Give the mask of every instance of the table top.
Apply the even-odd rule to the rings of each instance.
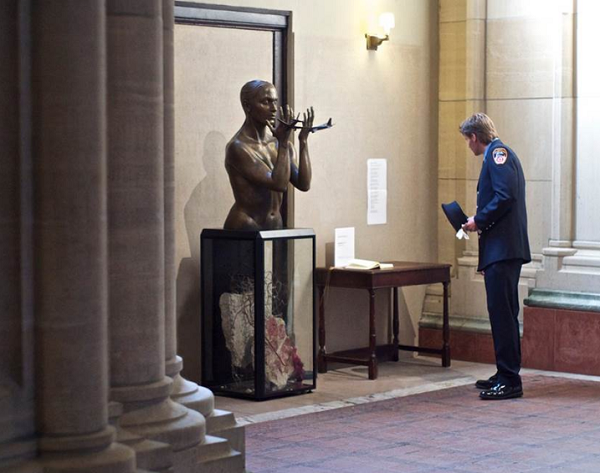
[[[374,269],[368,270],[358,269],[317,267],[315,271],[316,286],[323,286],[370,289],[392,287],[449,282],[451,265],[443,263],[410,262],[406,261],[388,261],[395,266],[389,269]]]

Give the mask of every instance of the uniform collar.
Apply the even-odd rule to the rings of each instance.
[[[487,145],[484,151],[484,156],[483,161],[485,162],[486,157],[489,149],[491,145],[495,142],[499,140],[498,136],[489,143]]]

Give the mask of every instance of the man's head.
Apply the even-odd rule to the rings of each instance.
[[[461,123],[459,130],[464,137],[473,153],[477,156],[481,155],[485,150],[486,146],[498,136],[494,123],[485,113],[476,113]]]
[[[240,94],[240,98],[242,106],[247,116],[262,123],[268,121],[273,123],[277,109],[278,99],[277,92],[273,84],[260,80],[253,80],[246,83],[242,88]]]

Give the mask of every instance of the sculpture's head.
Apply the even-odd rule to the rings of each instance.
[[[276,89],[274,85],[268,82],[260,80],[253,80],[246,83],[242,88],[240,94],[241,103],[247,117],[251,118],[259,123],[266,125],[267,122],[274,124],[278,106],[278,97]]]

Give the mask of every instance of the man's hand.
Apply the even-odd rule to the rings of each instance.
[[[468,219],[466,223],[462,225],[462,229],[466,231],[474,232],[478,230],[478,228],[475,222],[474,217],[475,216],[470,216],[472,217],[468,217]]]

